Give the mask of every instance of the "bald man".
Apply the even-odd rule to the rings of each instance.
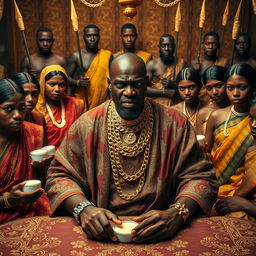
[[[117,241],[111,226],[111,222],[118,225],[122,223],[118,216],[136,216],[128,218],[140,223],[132,230],[133,241],[142,243],[158,241],[172,237],[183,225],[187,218],[193,218],[195,214],[203,212],[207,215],[215,199],[216,193],[214,169],[212,164],[200,150],[193,129],[186,118],[178,112],[158,103],[145,98],[147,83],[146,68],[142,59],[131,53],[125,53],[115,58],[111,63],[109,80],[112,99],[82,115],[71,128],[56,154],[49,171],[46,185],[51,204],[52,213],[62,208],[72,214],[90,239]]]

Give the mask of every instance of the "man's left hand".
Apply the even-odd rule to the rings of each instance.
[[[182,217],[178,214],[177,210],[173,208],[169,208],[169,209],[161,211],[162,210],[152,210],[138,217],[133,218],[132,220],[140,224],[134,228],[132,232],[134,236],[133,241],[135,242],[142,243],[155,242],[170,238],[178,232],[181,227],[183,223]]]

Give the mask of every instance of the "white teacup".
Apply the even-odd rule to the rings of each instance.
[[[136,222],[128,220],[124,220],[121,225],[115,225],[112,227],[115,234],[116,234],[118,241],[123,243],[127,243],[131,242],[133,237],[131,231],[139,224]]]
[[[54,154],[55,152],[55,146],[53,145],[47,145],[49,146],[44,146],[42,149],[46,150],[48,154],[48,156],[50,156]]]
[[[41,181],[39,180],[29,180],[25,181],[25,184],[23,188],[23,192],[31,192],[39,188],[41,188]]]
[[[47,157],[48,157],[48,153],[47,150],[43,149],[39,149],[32,151],[30,154],[33,161],[40,161]]]
[[[204,145],[205,141],[205,135],[203,135],[199,134],[201,135],[196,135],[197,140],[200,146]]]

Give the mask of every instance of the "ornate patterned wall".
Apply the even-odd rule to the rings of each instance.
[[[75,36],[71,26],[70,17],[70,0],[16,0],[24,19],[29,48],[32,53],[36,50],[35,35],[37,28],[41,26],[45,26],[50,28],[54,31],[55,41],[53,51],[63,56],[68,57],[76,48]],[[74,0],[75,7],[79,18],[80,38],[81,45],[83,45],[82,32],[82,28],[89,23],[94,23],[100,27],[101,31],[101,38],[100,47],[106,48],[114,52],[121,48],[121,44],[119,35],[121,25],[129,21],[122,15],[122,7],[120,7],[117,0],[108,0],[100,7],[95,9],[87,7],[79,0]],[[139,35],[137,45],[143,49],[152,53],[155,57],[159,55],[157,46],[159,38],[162,34],[168,32],[174,35],[174,21],[177,5],[173,7],[167,8],[160,7],[152,0],[144,0],[143,5],[138,8],[138,14],[132,22],[137,26]],[[196,56],[199,32],[198,25],[199,16],[202,0],[181,0],[182,24],[179,39],[178,56],[185,58],[189,61]],[[204,32],[213,31],[221,32],[220,26],[224,9],[226,4],[226,0],[206,0],[206,19]],[[13,62],[14,72],[19,70],[19,64],[21,60],[25,55],[25,52],[21,37],[14,20],[12,6],[11,4],[7,12],[10,12],[11,36],[12,47],[10,61]],[[240,0],[230,0],[230,15],[224,39],[223,55],[230,56],[232,42],[230,38],[234,16]],[[244,1],[242,16],[242,31],[247,31],[248,27],[248,16],[251,7],[249,1]]]

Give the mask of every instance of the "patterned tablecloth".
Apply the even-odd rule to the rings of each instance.
[[[194,221],[174,238],[170,241],[151,244],[126,244],[106,242],[99,242],[88,240],[81,229],[71,217],[58,217],[54,218],[46,217],[34,217],[14,221],[6,224],[0,225],[0,256],[23,256],[27,255],[32,256],[41,256],[45,255],[50,256],[92,256],[106,256],[110,255],[135,256],[151,255],[158,256],[169,255],[183,256],[187,255],[206,256],[211,256],[215,255],[219,256],[226,255],[232,256],[239,255],[256,255],[256,223],[239,219],[224,217],[201,218]]]

